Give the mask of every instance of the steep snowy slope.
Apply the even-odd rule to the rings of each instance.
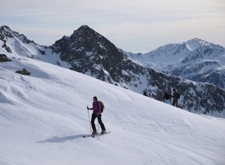
[[[109,84],[79,73],[53,65],[25,57],[19,59],[15,58],[10,62],[0,63],[0,158],[0,164],[7,165],[26,165],[30,164],[35,165],[72,165],[76,164],[83,165],[91,164],[93,165],[106,164],[113,165],[117,164],[142,165],[146,164],[169,165],[223,165],[225,161],[225,145],[224,141],[225,137],[225,119],[193,114],[185,111],[119,87]],[[82,135],[90,133],[90,125],[86,106],[91,106],[94,94],[104,102],[106,109],[102,117],[107,129],[112,133],[98,138],[82,138]],[[31,72],[30,76],[16,74],[15,71],[24,67]]]

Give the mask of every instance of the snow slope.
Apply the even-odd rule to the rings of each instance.
[[[225,119],[194,114],[171,106],[133,92],[98,80],[82,74],[50,64],[24,57],[19,58],[13,58],[13,62],[0,63],[0,157],[0,165],[75,165],[73,164],[85,165],[89,164],[94,165],[106,164],[111,165],[119,164],[128,165],[147,165],[151,164],[158,165],[221,165],[225,164]],[[94,94],[104,102],[106,108],[103,117],[106,129],[111,131],[111,134],[105,135],[98,138],[82,138],[82,135],[90,134],[90,125],[86,106],[91,106]],[[15,71],[24,68],[31,72],[31,76],[23,76],[15,73]],[[12,55],[7,54],[8,58]]]

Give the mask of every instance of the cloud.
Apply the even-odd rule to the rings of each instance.
[[[25,34],[35,41],[42,44],[52,44],[55,40],[60,38],[64,35],[71,35],[79,26],[86,24],[106,37],[114,42],[118,47],[128,50],[135,49],[138,51],[150,49],[151,45],[156,45],[157,40],[158,47],[167,42],[179,41],[195,35],[195,37],[202,36],[203,33],[207,35],[208,34],[207,30],[211,32],[211,36],[224,36],[225,32],[221,31],[220,27],[224,25],[225,10],[225,2],[222,0],[172,0],[168,1],[162,0],[113,0],[81,0],[40,0],[36,1],[24,0],[0,0],[0,6],[5,6],[0,9],[0,22],[13,28],[17,31]],[[45,36],[44,38],[40,37],[41,35]],[[140,43],[135,45],[136,42]]]

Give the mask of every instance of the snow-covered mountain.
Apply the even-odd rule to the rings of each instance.
[[[143,83],[147,87],[146,80],[149,76],[144,73],[146,73],[146,69],[136,64],[129,60],[119,51],[118,51],[117,47],[104,37],[89,27],[85,25],[74,31],[72,35],[68,37],[65,36],[61,39],[55,42],[51,47],[54,52],[60,55],[61,60],[66,62],[71,65],[70,69],[80,72],[110,83],[127,88],[131,88],[135,89],[135,85]]]
[[[0,53],[6,56],[13,55],[13,58],[20,58],[24,56],[58,65],[67,68],[83,73],[118,86],[129,89],[136,92],[141,93],[145,90],[150,93],[151,97],[161,101],[163,92],[166,88],[170,93],[174,87],[180,92],[181,98],[179,101],[179,107],[191,111],[202,113],[209,113],[215,115],[219,114],[224,110],[225,104],[225,91],[213,85],[206,83],[199,83],[168,75],[143,66],[129,59],[125,53],[104,37],[89,27],[85,25],[78,28],[80,29],[75,30],[71,36],[64,36],[50,47],[41,46],[32,41],[28,40],[25,36],[18,33],[5,26],[1,27]]]
[[[29,57],[35,59],[36,59],[54,64],[59,64],[59,62],[60,61],[61,62],[60,65],[64,66],[65,67],[70,67],[65,63],[63,63],[58,55],[53,53],[52,52],[51,48],[44,46],[38,44],[33,41],[30,40],[25,36],[24,35],[12,30],[7,26],[1,26],[0,29],[0,53],[4,54],[9,53],[13,55],[15,57]]]
[[[196,114],[194,114],[131,91],[96,79],[89,76],[35,59],[28,57],[5,52],[5,54],[10,61],[0,63],[0,153],[0,165],[72,165],[76,164],[83,165],[101,165],[105,164],[112,165],[118,164],[141,165],[151,164],[164,165],[223,165],[225,161],[225,146],[224,142],[225,136],[225,119]],[[112,133],[96,138],[82,138],[83,135],[90,134],[90,129],[89,116],[86,107],[92,105],[92,97],[95,95],[104,102],[105,108],[102,118],[107,130]],[[24,67],[31,73],[30,76],[21,75],[14,72]],[[27,44],[28,50],[32,49]]]
[[[168,74],[199,82],[206,82],[211,83],[221,88],[225,88],[225,48],[221,46],[217,45],[196,38],[180,44],[169,44],[161,47],[155,50],[145,54],[137,54],[127,53],[128,57],[141,65],[146,67],[153,68],[164,73],[168,73]]]

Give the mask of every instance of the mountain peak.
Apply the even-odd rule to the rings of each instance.
[[[4,25],[0,27],[0,39],[3,40],[4,36],[11,37],[12,37],[12,31],[8,26]]]
[[[99,34],[88,26],[87,25],[83,25],[81,26],[76,30],[74,32],[71,36],[72,41],[73,40],[77,40],[77,38],[81,37],[81,38],[90,40],[92,38],[95,36],[100,36],[100,34]]]
[[[83,25],[79,27],[78,30],[90,30],[91,28],[87,25]]]
[[[6,25],[4,25],[0,27],[1,30],[12,30]]]
[[[88,32],[90,32],[97,33],[87,25],[83,25],[81,26],[76,30],[75,29],[74,33],[77,32],[81,32],[79,33],[85,32],[83,33]]]
[[[85,55],[89,56],[91,54],[92,56],[96,55],[97,56],[107,56],[116,57],[119,59],[123,58],[122,57],[122,53],[119,52],[115,45],[110,42],[110,41],[100,34],[86,25],[83,25],[76,30],[74,30],[73,34],[69,37],[64,37],[60,40],[56,41],[54,45],[52,46],[55,52],[61,52],[63,59],[66,59],[71,60],[71,58],[77,58],[77,56],[84,57]],[[84,52],[88,52],[89,53],[84,53]]]
[[[194,50],[199,48],[200,47],[208,46],[212,44],[210,43],[198,38],[193,38],[195,39],[188,40],[186,43],[187,48],[190,50]]]

